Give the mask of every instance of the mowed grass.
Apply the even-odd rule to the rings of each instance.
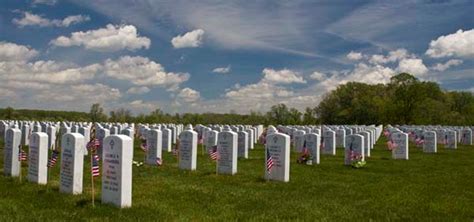
[[[249,154],[249,159],[240,159],[238,163],[238,174],[233,176],[215,175],[215,163],[199,150],[197,172],[184,171],[177,169],[177,160],[169,153],[164,153],[164,166],[133,166],[133,201],[132,208],[122,209],[100,203],[100,182],[96,180],[96,205],[93,209],[91,202],[91,179],[88,157],[85,161],[83,194],[75,196],[59,193],[59,164],[51,171],[48,186],[37,185],[26,181],[27,165],[23,163],[23,180],[3,176],[3,143],[0,142],[1,153],[0,198],[0,220],[17,221],[29,220],[42,221],[60,220],[79,221],[164,221],[252,220],[256,221],[276,220],[334,221],[403,220],[416,221],[423,220],[436,221],[443,220],[474,221],[474,146],[461,146],[456,150],[448,150],[439,144],[437,154],[426,154],[411,144],[410,149],[410,160],[392,160],[390,152],[385,149],[385,141],[381,139],[368,159],[366,168],[356,169],[343,165],[343,150],[338,147],[337,156],[321,156],[321,164],[313,166],[295,164],[297,153],[291,153],[290,182],[266,182],[263,178],[265,164],[263,145],[258,145]],[[144,154],[135,143],[135,160],[143,161]]]

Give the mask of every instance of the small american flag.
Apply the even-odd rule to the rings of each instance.
[[[309,151],[306,145],[306,140],[305,140],[303,145],[302,152],[303,155],[308,154]]]
[[[157,156],[156,161],[157,166],[161,166],[162,164],[162,159],[158,157]]]
[[[268,173],[270,173],[274,165],[273,157],[270,154],[269,150],[267,150],[266,153],[266,168]]]
[[[178,147],[179,149],[179,142],[176,144],[175,145],[172,150],[172,154],[175,156],[178,156],[179,152]]]
[[[424,143],[424,139],[420,137],[419,136],[416,140],[415,138],[415,144],[418,145],[422,145]]]
[[[93,177],[96,177],[100,176],[99,160],[99,156],[96,154],[94,154],[92,159],[92,163],[91,172]]]
[[[21,161],[27,161],[27,155],[25,151],[23,150],[21,144],[19,147],[18,160]]]
[[[148,152],[146,151],[148,150],[146,142],[143,142],[140,147],[144,152]]]
[[[390,139],[387,143],[387,146],[389,150],[393,150],[397,148],[398,146],[398,144],[397,144],[391,140]]]
[[[55,150],[53,150],[51,156],[51,157],[48,162],[48,166],[49,168],[54,167],[56,163],[59,156],[59,151]]]
[[[91,149],[91,152],[95,151],[99,146],[100,148],[100,141],[97,139],[92,139],[92,140],[88,142],[87,147],[90,151]]]
[[[218,160],[219,159],[219,155],[217,150],[217,146],[213,146],[209,151],[209,153],[210,159],[214,160]]]

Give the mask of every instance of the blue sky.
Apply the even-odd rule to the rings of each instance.
[[[99,102],[108,110],[127,108],[136,113],[147,113],[157,108],[170,112],[236,112],[265,111],[280,102],[299,109],[316,106],[325,93],[346,82],[385,83],[398,72],[409,72],[423,80],[437,81],[445,90],[474,90],[474,1],[445,1],[441,0],[397,1],[215,1],[90,0],[5,0],[0,3],[0,101],[0,107],[51,109],[88,111],[92,103]]]

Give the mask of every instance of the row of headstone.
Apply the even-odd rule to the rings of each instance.
[[[446,149],[457,149],[458,142],[465,145],[472,145],[472,131],[470,128],[454,127],[428,126],[397,126],[393,127],[388,125],[384,133],[387,137],[389,141],[389,145],[392,149],[392,155],[393,159],[408,159],[409,147],[409,141],[412,141],[417,146],[422,147],[423,152],[428,153],[437,153],[438,149],[438,144],[443,144]],[[459,137],[459,133],[463,135]]]
[[[120,207],[131,207],[132,183],[132,138],[124,135],[112,135],[105,137],[103,145],[102,184],[102,203],[110,203]],[[60,174],[60,192],[72,194],[81,194],[83,190],[84,148],[87,140],[82,134],[76,133],[67,133],[62,136]],[[31,136],[29,141],[28,172],[27,179],[32,182],[40,184],[47,184],[48,174],[48,134],[43,132],[34,132]],[[21,148],[21,132],[19,129],[11,128],[6,131],[4,155],[4,175],[9,176],[16,177],[20,176],[21,164],[19,156],[19,152]]]
[[[327,126],[308,128],[296,128],[278,125],[278,129],[271,126],[266,130],[265,169],[265,178],[269,180],[289,181],[289,171],[290,143],[296,152],[309,151],[315,164],[319,164],[320,152],[324,154],[335,155],[338,142],[344,141],[345,157],[345,164],[349,165],[356,161],[363,161],[370,156],[370,151],[382,132],[381,126],[355,126],[351,127],[337,126]],[[202,140],[207,149],[216,146],[219,156],[217,163],[217,174],[236,174],[238,157],[248,158],[248,150],[255,141],[260,127],[242,126],[215,126],[209,127],[201,125],[194,128],[190,125],[181,131],[179,124],[174,132],[182,132],[178,134],[179,142],[179,169],[196,170],[197,160],[197,143]],[[106,125],[96,124],[96,138],[101,139],[103,165],[102,184],[102,201],[106,203],[112,203],[122,207],[131,206],[131,171],[133,152],[133,142],[135,128],[117,125]],[[91,125],[84,124],[81,128],[78,124],[70,128],[65,124],[59,128],[59,132],[64,134],[61,139],[62,155],[61,162],[60,191],[75,194],[82,193],[83,161]],[[30,158],[28,179],[37,183],[43,184],[47,182],[45,176],[48,148],[51,147],[50,136],[40,130],[41,124],[33,124],[33,131],[38,130],[30,136]],[[171,147],[173,127],[157,125],[149,127],[139,125],[137,134],[146,138],[148,148],[145,162],[149,164],[155,164],[157,160],[161,158],[165,138],[162,133],[167,131],[167,147]],[[6,175],[16,176],[19,172],[20,165],[17,156],[19,147],[24,139],[18,125],[13,125],[6,130],[5,166],[4,171]],[[388,127],[390,141],[397,146],[392,151],[392,159],[408,159],[408,148],[409,134],[405,132],[406,128]],[[436,152],[436,145],[439,138],[435,131],[422,131],[427,151]],[[446,144],[454,143],[454,148],[459,137],[456,131],[444,131]],[[472,140],[472,132],[465,128],[465,138]],[[26,135],[28,124],[23,124],[24,130]],[[417,133],[410,130],[410,135]],[[56,126],[50,125],[51,129]]]

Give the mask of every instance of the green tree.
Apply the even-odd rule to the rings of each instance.
[[[114,122],[132,122],[133,118],[132,119],[131,111],[129,110],[123,109],[125,108],[121,108],[110,112],[110,117],[109,121]]]
[[[290,112],[288,108],[285,104],[279,104],[271,107],[271,109],[268,113],[267,111],[267,117],[269,121],[270,124],[275,124],[273,125],[280,124],[289,124],[290,120]]]
[[[317,115],[316,110],[315,108],[306,107],[305,112],[304,111],[302,123],[306,125],[313,125],[318,123]]]
[[[107,120],[107,116],[104,114],[104,110],[103,109],[99,103],[96,103],[91,106],[91,107],[89,115],[90,115],[90,120],[93,122],[98,122],[105,121]]]

